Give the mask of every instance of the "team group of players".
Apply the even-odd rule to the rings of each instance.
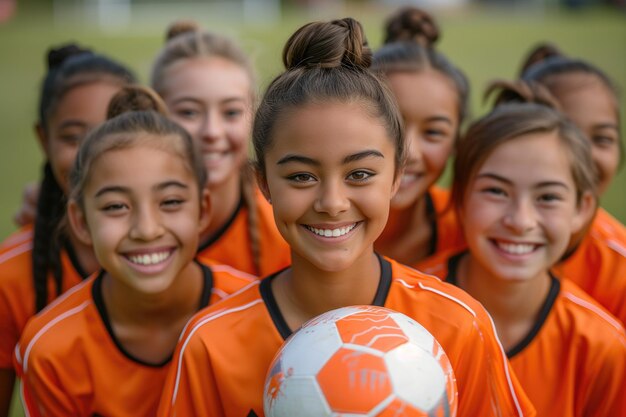
[[[36,132],[46,154],[42,183],[29,191],[37,196],[34,216],[22,212],[23,227],[0,245],[0,414],[7,415],[17,375],[23,403],[30,416],[263,416],[263,385],[269,364],[285,339],[309,319],[334,308],[360,304],[382,305],[414,318],[435,336],[450,359],[458,387],[458,416],[605,416],[626,414],[626,334],[626,228],[598,205],[622,158],[618,97],[612,81],[594,64],[562,55],[553,45],[541,45],[529,54],[518,80],[494,82],[487,91],[494,109],[462,131],[470,87],[461,70],[435,48],[440,30],[430,14],[408,7],[388,18],[384,46],[372,53],[360,23],[350,18],[304,25],[289,38],[282,53],[285,69],[258,98],[250,60],[232,40],[182,21],[172,25],[151,70],[150,88],[138,86],[132,71],[114,60],[71,43],[48,52],[48,70],[42,86]],[[454,180],[450,190],[435,185],[454,153]],[[255,158],[248,160],[250,137]]]

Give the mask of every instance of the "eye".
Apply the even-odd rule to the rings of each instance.
[[[546,194],[541,194],[538,198],[539,201],[543,203],[551,203],[559,201],[562,201],[563,199],[560,194],[554,193],[544,193]]]
[[[104,205],[101,210],[105,212],[114,213],[120,212],[123,210],[127,209],[127,205],[123,203],[119,203],[115,202],[116,203],[109,203]]]
[[[175,198],[168,198],[170,199],[165,199],[161,204],[162,207],[166,209],[170,209],[171,210],[179,208],[181,205],[185,203],[185,199]]]
[[[59,135],[59,137],[60,141],[67,145],[76,146],[78,146],[81,142],[84,137],[84,134],[74,133],[63,133]]]
[[[180,117],[186,119],[191,119],[195,118],[199,116],[200,112],[194,109],[188,108],[182,108],[175,111],[175,114]]]
[[[359,182],[364,182],[366,181],[375,175],[376,174],[366,171],[362,170],[358,170],[353,172],[348,175],[347,179],[352,181]]]
[[[228,119],[235,119],[243,115],[243,110],[239,109],[228,109],[224,112],[224,116]]]
[[[500,196],[504,197],[508,195],[507,194],[506,191],[502,188],[494,186],[487,186],[489,187],[485,187],[480,190],[481,193],[490,195],[495,196]]]
[[[297,173],[291,175],[287,177],[288,180],[293,182],[302,184],[309,183],[315,181],[315,177],[312,175],[308,173]]]
[[[592,137],[592,141],[593,145],[602,148],[607,148],[611,147],[617,142],[616,139],[610,136],[602,135],[595,135]]]

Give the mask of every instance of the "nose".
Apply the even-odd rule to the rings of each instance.
[[[505,226],[518,233],[523,233],[531,230],[537,225],[537,218],[535,208],[531,201],[528,199],[518,199],[510,203],[507,212],[504,217],[503,222]]]
[[[132,217],[132,222],[129,235],[131,239],[143,241],[152,241],[163,235],[164,229],[159,214],[151,207],[143,207],[135,211]]]
[[[214,110],[209,110],[206,114],[200,127],[200,135],[203,141],[212,141],[217,139],[222,136],[224,129],[223,121],[220,116],[218,112]]]
[[[350,200],[346,192],[345,185],[339,181],[334,181],[325,184],[320,187],[319,192],[314,204],[314,210],[320,213],[326,213],[333,217],[334,217],[348,210],[350,205]]]

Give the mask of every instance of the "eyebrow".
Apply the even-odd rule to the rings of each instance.
[[[593,126],[594,129],[612,129],[618,131],[619,131],[618,127],[619,126],[613,123],[600,123],[598,124]]]
[[[430,122],[444,122],[452,126],[453,124],[452,120],[448,117],[444,116],[437,115],[439,116],[435,116],[427,118],[427,121]]]
[[[282,165],[293,162],[316,166],[321,166],[320,162],[314,159],[305,156],[293,154],[289,154],[277,161],[277,165]],[[369,157],[384,158],[384,155],[380,152],[376,150],[367,150],[360,152],[346,156],[342,161],[342,164],[346,164],[367,158]]]
[[[182,97],[173,101],[173,104],[179,104],[183,102],[190,101],[197,104],[203,104],[203,101],[200,99],[192,97]],[[218,102],[221,104],[227,104],[233,102],[245,102],[247,98],[238,96],[236,97],[228,97],[223,99]]]
[[[115,193],[130,194],[132,190],[128,187],[120,186],[108,186],[100,189],[96,192],[95,197],[99,197],[107,193]],[[153,187],[153,190],[160,191],[170,187],[174,187],[182,189],[189,189],[188,185],[176,180],[171,180],[159,184]]]
[[[77,120],[66,120],[61,123],[58,128],[61,129],[72,127],[75,127],[86,128],[89,126],[85,122]]]
[[[477,174],[476,179],[484,178],[488,178],[496,180],[505,183],[509,185],[513,185],[512,181],[506,178],[499,175],[487,172],[488,173]],[[558,181],[545,181],[537,184],[534,188],[541,188],[553,186],[559,186],[569,190],[569,186],[565,183]]]

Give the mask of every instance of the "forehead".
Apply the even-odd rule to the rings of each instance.
[[[233,96],[248,97],[251,91],[251,79],[245,68],[234,62],[220,57],[213,57],[207,58],[202,57],[198,58],[184,59],[169,66],[165,72],[165,80],[164,84],[166,99],[171,100],[187,97],[210,100]]]
[[[389,136],[381,118],[373,116],[367,104],[355,101],[347,103],[337,102],[331,102],[305,105],[288,111],[277,120],[272,137],[272,144],[265,157],[277,159],[289,153],[301,154],[319,160],[333,161],[342,159],[348,155],[360,152],[366,149],[377,150],[384,154],[394,155],[394,142]],[[389,160],[393,163],[393,157]]]
[[[65,93],[54,109],[54,111],[50,116],[50,124],[61,123],[66,120],[70,119],[83,122],[89,125],[94,125],[102,123],[106,120],[106,112],[110,100],[120,89],[120,85],[103,81],[101,82],[92,82],[75,86]]]
[[[388,82],[397,100],[403,114],[411,113],[416,117],[421,117],[425,118],[441,114],[445,115],[454,120],[458,119],[458,93],[453,83],[450,79],[439,72],[431,69],[427,69],[420,71],[392,72],[387,76]]]
[[[532,183],[546,181],[557,181],[572,183],[573,179],[571,165],[571,155],[566,149],[556,132],[542,132],[523,135],[507,141],[497,146],[486,158],[478,170],[477,174],[491,173],[504,177],[515,183]]]
[[[608,86],[596,75],[584,73],[573,73],[559,76],[553,93],[561,105],[565,113],[570,113],[575,112],[581,114],[592,112],[599,114],[603,114],[608,118],[617,119],[618,104],[616,96]]]

